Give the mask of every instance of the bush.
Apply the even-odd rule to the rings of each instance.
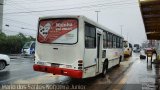
[[[18,35],[7,36],[3,33],[0,33],[0,53],[7,54],[16,54],[20,53],[22,48],[25,43],[26,42],[36,40],[34,38],[30,36],[31,37],[27,37],[21,33],[17,34]]]

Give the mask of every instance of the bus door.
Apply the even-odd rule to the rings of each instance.
[[[97,66],[96,72],[99,73],[101,68],[100,69],[101,65],[100,67],[101,64],[102,54],[102,37],[101,39],[102,35],[98,33],[97,34],[97,53],[96,66],[97,64],[96,68]]]

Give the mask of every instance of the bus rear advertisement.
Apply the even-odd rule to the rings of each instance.
[[[38,33],[37,36],[35,54],[35,63],[33,67],[34,70],[36,71],[49,73],[56,74],[60,75],[69,76],[73,78],[84,78],[93,77],[99,74],[105,75],[107,70],[112,67],[116,65],[119,65],[120,63],[123,59],[123,37],[120,35],[108,29],[89,19],[83,16],[55,16],[51,17],[43,17],[39,19]]]

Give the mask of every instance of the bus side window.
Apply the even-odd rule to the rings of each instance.
[[[112,39],[114,38],[111,36],[114,36],[110,33],[108,33],[108,48],[112,48],[113,46],[112,47],[113,43],[112,41],[114,41]]]
[[[107,48],[107,33],[105,32],[103,32],[103,48]]]
[[[117,35],[116,46],[118,48],[120,48],[120,39]]]
[[[85,24],[85,47],[88,48],[96,48],[96,28],[94,26],[87,24]]]
[[[119,48],[121,48],[121,38],[119,36]]]
[[[117,36],[113,35],[113,48],[116,48],[116,37]]]
[[[110,47],[110,40],[109,33],[107,33],[107,45],[109,49]]]
[[[111,41],[113,41],[112,37],[113,39],[113,34],[110,33],[110,48],[113,48],[113,42]]]
[[[129,48],[133,49],[132,48],[132,44],[129,43]]]
[[[124,39],[120,38],[120,48],[123,48],[123,40]]]

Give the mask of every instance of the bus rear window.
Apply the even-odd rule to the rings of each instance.
[[[128,42],[124,42],[126,41],[122,42],[124,43],[124,47],[127,48],[128,46]]]
[[[49,19],[45,20],[41,20],[39,23],[38,36],[37,38],[40,43],[58,44],[75,44],[78,40],[78,34],[77,36],[78,30],[78,20],[76,19]]]

